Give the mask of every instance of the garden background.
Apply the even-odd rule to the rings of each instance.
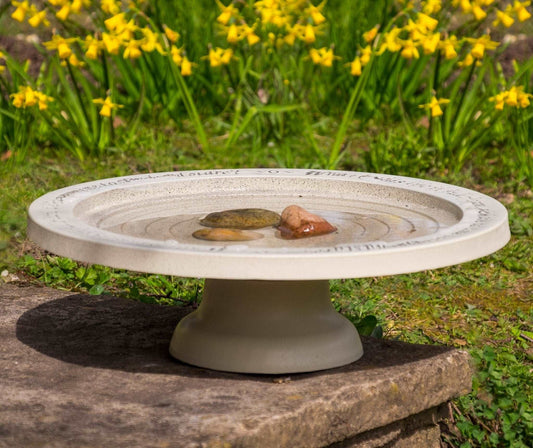
[[[27,206],[44,192],[79,182],[137,173],[192,169],[254,167],[326,168],[399,174],[453,183],[484,192],[502,201],[509,209],[512,241],[496,254],[464,265],[411,275],[331,282],[335,306],[358,326],[360,333],[421,343],[444,344],[470,350],[478,369],[472,393],[452,403],[453,417],[442,426],[444,446],[533,447],[533,310],[532,306],[533,164],[533,26],[531,2],[482,0],[371,1],[245,0],[238,1],[192,0],[155,1],[27,0],[0,2],[0,267],[2,282],[30,282],[95,294],[118,294],[148,302],[181,305],[198,300],[203,285],[199,281],[133,273],[82,264],[41,251],[24,237]]]

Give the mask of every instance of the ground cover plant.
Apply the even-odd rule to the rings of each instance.
[[[0,4],[0,252],[0,269],[3,281],[37,281],[57,288],[124,295],[144,301],[179,305],[200,299],[202,282],[88,266],[42,252],[25,239],[25,212],[32,200],[47,191],[81,181],[140,172],[246,166],[339,168],[416,176],[460,184],[495,196],[508,206],[513,237],[508,246],[493,256],[457,267],[391,278],[332,282],[335,305],[358,325],[362,333],[424,343],[448,344],[470,350],[478,368],[473,393],[453,403],[453,416],[443,429],[443,443],[449,446],[524,447],[533,445],[533,354],[532,267],[533,205],[533,109],[532,102],[533,46],[530,2],[485,0],[318,2],[303,0],[222,1],[200,0],[151,1],[25,0]]]

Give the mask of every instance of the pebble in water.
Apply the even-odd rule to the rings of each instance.
[[[259,239],[263,237],[261,233],[237,229],[215,228],[209,229],[201,229],[196,231],[192,234],[195,238],[203,240],[212,241],[249,241]]]
[[[242,229],[257,229],[265,227],[278,225],[280,221],[280,216],[279,214],[269,210],[253,208],[247,209],[236,209],[210,213],[204,218],[200,220],[201,224],[208,227],[219,228]]]
[[[281,220],[278,228],[280,231],[282,239],[295,239],[323,235],[331,233],[338,229],[332,225],[323,218],[317,215],[311,213],[301,207],[296,205],[292,205],[285,208],[281,215]]]

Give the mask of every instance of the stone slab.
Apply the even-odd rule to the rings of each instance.
[[[382,428],[407,427],[412,418],[470,390],[472,369],[467,353],[445,347],[412,345],[388,340],[363,339],[365,354],[360,360],[343,367],[320,372],[287,376],[231,374],[196,368],[175,360],[168,355],[168,344],[176,323],[192,310],[145,304],[110,296],[93,296],[30,286],[3,284],[0,289],[0,446],[17,447],[233,447],[300,447],[311,448],[343,443],[337,446],[359,446],[348,443]],[[427,433],[418,432],[412,437],[435,437],[435,428],[424,424]]]

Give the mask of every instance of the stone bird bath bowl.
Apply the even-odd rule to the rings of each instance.
[[[441,183],[397,176],[355,172],[278,169],[244,169],[176,172],[127,176],[79,184],[48,193],[33,202],[29,208],[28,233],[31,239],[50,252],[84,262],[143,272],[206,278],[203,299],[199,308],[180,322],[171,340],[170,352],[175,358],[194,365],[224,371],[277,374],[320,370],[348,364],[360,358],[364,352],[358,333],[349,321],[334,310],[330,300],[328,280],[400,274],[457,264],[490,254],[506,244],[510,236],[506,209],[494,199],[470,190]],[[200,227],[199,220],[211,212],[242,208],[262,208],[279,212],[293,203],[327,219],[338,230],[331,234],[295,240],[283,240],[274,227],[255,230],[264,236],[254,241],[225,242],[197,240],[191,234]]]

